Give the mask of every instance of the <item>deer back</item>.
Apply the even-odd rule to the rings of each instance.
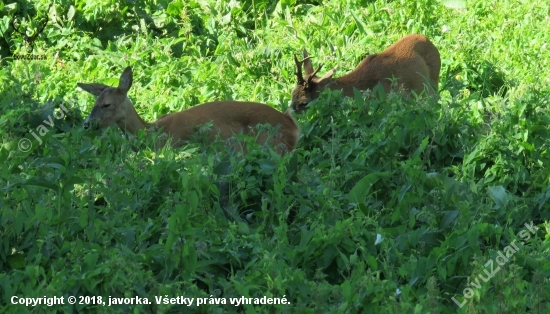
[[[209,133],[209,138],[214,140],[217,135],[222,139],[227,139],[236,134],[241,133],[252,136],[257,136],[257,140],[260,145],[267,145],[268,133],[264,132],[258,134],[257,125],[262,124],[268,124],[274,127],[279,126],[276,135],[269,140],[280,154],[292,151],[296,146],[300,132],[299,128],[290,110],[282,113],[267,105],[259,103],[235,101],[217,101],[198,105],[183,111],[166,115],[158,119],[154,124],[171,137],[174,147],[179,147],[197,131],[197,127],[211,122],[213,126]]]

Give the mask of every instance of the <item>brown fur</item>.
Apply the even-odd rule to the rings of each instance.
[[[174,148],[180,147],[191,138],[197,127],[209,122],[213,123],[213,127],[209,134],[212,141],[218,133],[221,139],[227,139],[240,132],[250,135],[257,135],[255,125],[262,124],[279,125],[278,133],[271,140],[275,145],[275,149],[281,154],[292,151],[296,146],[300,131],[298,126],[291,114],[290,108],[284,114],[267,105],[258,103],[233,101],[221,101],[205,103],[182,111],[161,116],[155,123],[147,123],[138,115],[132,103],[127,97],[127,93],[132,84],[132,69],[128,66],[121,75],[118,88],[95,83],[91,84],[77,83],[80,88],[98,97],[89,116],[84,123],[84,128],[98,129],[107,127],[116,123],[122,131],[135,134],[141,129],[159,128],[171,138],[171,143]],[[268,135],[264,132],[258,136],[258,144],[265,145]],[[160,141],[156,147],[161,147],[165,145],[166,141]]]
[[[303,111],[309,102],[317,98],[326,87],[335,90],[342,90],[342,96],[353,97],[353,87],[361,91],[374,88],[380,82],[386,92],[390,91],[392,77],[397,79],[398,86],[408,93],[413,91],[419,94],[425,90],[425,85],[429,95],[437,93],[441,63],[439,52],[432,42],[422,35],[418,34],[412,34],[404,37],[380,53],[367,56],[353,71],[341,77],[332,78],[336,67],[319,78],[315,74],[321,69],[322,64],[314,71],[306,50],[303,51],[304,60],[300,61],[295,57],[298,81],[292,93],[291,107],[297,112]],[[306,72],[306,77],[302,77],[302,64]],[[430,81],[434,88],[427,83],[426,79]]]

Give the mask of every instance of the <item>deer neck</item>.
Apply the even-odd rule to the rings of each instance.
[[[343,94],[343,96],[347,96],[350,92],[352,93],[355,82],[351,79],[345,76],[333,79],[330,83],[326,85],[326,89],[327,88],[334,90],[342,90]]]
[[[122,131],[129,133],[135,136],[139,130],[150,128],[152,124],[148,123],[141,118],[130,101],[128,100],[126,107],[126,112],[125,117],[117,122],[117,124]]]
[[[331,89],[336,90],[343,90],[343,96],[353,96],[353,90],[354,86],[357,90],[363,91],[367,89],[372,89],[379,81],[371,78],[372,77],[356,75],[358,74],[353,72],[349,74],[335,79],[330,86]]]

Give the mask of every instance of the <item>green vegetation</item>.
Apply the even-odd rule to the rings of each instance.
[[[0,305],[8,312],[222,313],[550,313],[550,243],[546,232],[550,229],[550,46],[550,1],[412,1],[183,0],[9,1],[0,3],[0,169]],[[408,33],[423,33],[441,50],[440,102],[422,98],[408,100],[376,90],[344,99],[339,92],[326,91],[307,112],[297,117],[303,133],[296,152],[283,157],[255,145],[252,138],[238,137],[253,152],[242,159],[201,140],[179,149],[152,150],[152,140],[143,134],[128,142],[115,126],[100,132],[85,132],[81,126],[95,99],[75,86],[77,82],[99,82],[115,86],[124,67],[133,66],[134,83],[129,96],[146,121],[208,101],[230,99],[262,102],[285,111],[295,82],[293,55],[306,47],[315,64],[325,63],[324,71],[338,65],[337,76],[353,69],[367,54],[379,52]],[[152,304],[107,306],[92,304],[67,304],[68,296],[114,298],[147,298]],[[29,307],[11,304],[13,298],[65,297],[65,305]],[[286,298],[286,305],[230,304],[230,298]],[[156,303],[155,297],[196,298],[192,306]],[[19,60],[31,50],[34,56],[46,56],[45,60]],[[48,25],[29,44],[48,15]],[[525,225],[532,223],[541,229],[532,234]],[[208,304],[221,297],[227,304]],[[134,153],[132,145],[145,147]]]

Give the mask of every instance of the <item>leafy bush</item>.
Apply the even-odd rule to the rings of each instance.
[[[2,191],[0,198],[0,294],[6,312],[61,312],[210,313],[371,313],[548,313],[549,269],[547,232],[550,218],[549,93],[549,4],[508,1],[469,2],[424,0],[420,1],[182,1],[38,1],[0,2],[0,160]],[[353,69],[366,55],[380,51],[407,33],[424,33],[441,50],[442,62],[439,100],[422,97],[405,98],[378,88],[344,99],[339,91],[325,91],[298,119],[302,132],[297,150],[282,157],[241,134],[234,138],[251,152],[245,157],[227,149],[224,141],[209,143],[201,135],[182,149],[151,150],[153,139],[142,134],[128,141],[117,128],[85,133],[81,126],[94,100],[76,87],[76,82],[100,82],[116,86],[121,69],[131,64],[135,80],[129,96],[146,121],[208,101],[230,99],[263,102],[285,111],[295,79],[292,55],[307,47],[314,62],[339,67],[337,76]],[[13,298],[65,297],[65,305],[31,307],[12,303]],[[108,305],[109,301],[134,298],[147,298],[151,304]],[[163,303],[164,298],[193,298],[192,305]],[[285,299],[289,304],[253,304],[264,297]],[[68,296],[82,297],[85,304],[67,304]]]

